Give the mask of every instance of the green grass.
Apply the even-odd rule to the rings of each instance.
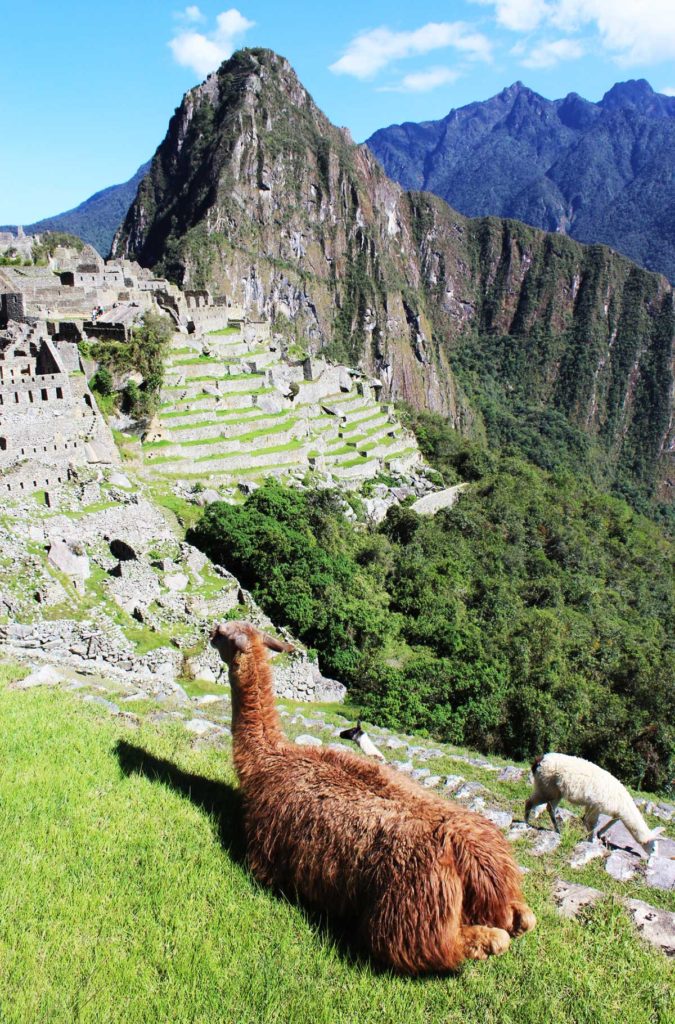
[[[256,1024],[600,1024],[664,1024],[673,1018],[668,986],[672,971],[665,958],[641,944],[620,905],[606,899],[579,922],[561,920],[551,904],[551,865],[536,863],[525,880],[527,895],[540,919],[537,930],[514,943],[505,957],[466,965],[458,976],[413,980],[391,976],[339,950],[328,931],[295,905],[256,885],[245,868],[239,803],[229,753],[214,749],[195,750],[181,726],[158,729],[108,718],[98,707],[81,704],[75,696],[53,691],[10,691],[1,683],[16,677],[16,669],[0,666],[0,714],[3,724],[0,743],[0,888],[0,1020],[5,1024],[162,1024],[169,1022]]]
[[[238,423],[245,424],[263,419],[274,419],[287,416],[289,410],[283,410],[276,413],[258,413],[254,416],[233,418],[233,414],[231,410],[222,413],[218,413],[219,419],[197,422],[193,422],[177,426],[171,428],[172,431],[181,431],[199,429],[215,426],[221,426],[223,418],[229,418],[227,422],[236,424]],[[179,414],[167,414],[163,419],[169,416]],[[236,411],[240,413],[241,409]]]
[[[211,336],[223,336],[242,333],[241,332],[239,327],[227,326],[229,327],[207,332]]]

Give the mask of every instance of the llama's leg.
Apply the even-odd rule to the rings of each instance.
[[[596,835],[595,839],[601,839],[605,832],[606,832],[620,819],[616,818],[610,818],[608,822],[599,829]],[[593,828],[595,828],[595,824],[597,824],[597,818],[600,816],[596,814],[596,819],[594,823]]]
[[[465,926],[461,929],[460,936],[462,947],[463,958],[467,959],[484,960],[491,955],[500,955],[508,949],[510,944],[510,935],[505,929],[482,926]]]
[[[526,801],[525,808],[525,814],[524,819],[527,825],[529,823],[529,819],[532,812],[534,811],[536,817],[536,811],[545,801],[541,799],[538,796],[534,795]]]
[[[533,929],[536,925],[536,916],[525,902],[517,902],[511,905],[512,915],[512,921],[507,930],[512,937],[517,937]]]
[[[599,818],[599,810],[592,806],[587,808],[583,817],[583,822],[584,826],[587,831],[590,838],[593,838],[593,834]]]
[[[546,806],[554,828],[557,833],[560,833],[560,826],[556,814],[557,809],[558,805],[558,801],[549,801]]]

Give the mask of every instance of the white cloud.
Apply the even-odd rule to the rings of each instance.
[[[330,66],[330,70],[337,74],[346,74],[361,79],[371,78],[394,60],[424,54],[436,49],[452,47],[473,59],[489,61],[491,57],[491,43],[484,35],[472,31],[469,25],[462,22],[447,22],[435,23],[431,22],[415,30],[395,32],[385,26],[358,34],[350,41],[343,56]]]
[[[476,0],[474,1],[495,7],[496,22],[506,28],[515,31],[530,31],[538,27],[548,11],[547,3],[543,0]]]
[[[417,93],[430,91],[442,85],[453,83],[461,76],[458,70],[446,67],[434,67],[427,70],[406,74],[397,85],[379,87],[378,91],[385,92]]]
[[[169,46],[177,63],[190,68],[202,77],[214,70],[226,59],[230,57],[236,46],[238,38],[255,25],[241,14],[237,9],[233,8],[216,15],[216,28],[208,34],[187,30],[181,32],[169,41]],[[197,7],[188,7],[186,11],[196,11],[201,14]]]
[[[671,0],[473,0],[478,3],[494,7],[496,23],[510,30],[524,32],[546,27],[553,27],[566,34],[595,29],[599,44],[619,65],[653,64],[662,61],[675,59],[675,3]]]
[[[675,85],[670,87],[664,87],[658,90],[657,91],[664,95],[668,96],[675,97]]]
[[[521,62],[525,67],[538,69],[552,67],[562,61],[567,60],[577,59],[584,55],[585,51],[581,43],[573,39],[564,38],[557,40],[543,43],[536,46]]]
[[[176,12],[174,16],[180,21],[194,23],[205,21],[205,16],[197,5],[190,5],[180,12]]]

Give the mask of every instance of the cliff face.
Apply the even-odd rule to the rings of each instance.
[[[600,444],[610,463],[640,477],[655,476],[667,436],[671,384],[672,292],[665,280],[600,247],[585,248],[560,235],[549,235],[513,221],[468,220],[430,194],[406,193],[389,180],[366,147],[359,147],[323,116],[284,59],[266,50],[240,51],[182,101],[112,247],[115,255],[127,254],[166,273],[184,287],[208,287],[226,293],[253,315],[267,315],[279,330],[381,376],[389,396],[448,414],[456,425],[469,429],[476,423],[476,404],[465,396],[452,369],[455,354],[474,337],[494,339],[495,366],[504,358],[496,340],[510,336],[513,357],[499,381],[508,401],[510,373],[525,375],[539,402],[554,407]],[[636,469],[631,452],[649,450]]]

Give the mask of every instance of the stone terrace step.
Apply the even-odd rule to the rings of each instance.
[[[208,359],[200,359],[185,363],[176,363],[166,368],[165,377],[168,385],[174,383],[181,377],[187,380],[193,378],[212,377],[214,380],[229,376],[234,368],[240,374],[239,368],[241,364],[237,361],[230,364],[218,360]]]
[[[364,405],[349,412],[346,417],[346,421],[342,426],[342,430],[345,434],[366,426],[371,427],[389,422],[388,418],[388,414],[382,411],[381,407],[373,404]]]
[[[154,462],[165,457],[177,457],[195,460],[206,458],[214,458],[218,455],[227,456],[249,452],[253,446],[258,451],[289,444],[298,438],[298,429],[302,431],[301,436],[305,433],[294,419],[283,423],[276,429],[270,428],[269,432],[254,438],[245,435],[241,438],[218,438],[194,443],[161,443],[153,447],[146,445],[144,449],[145,459]]]
[[[355,481],[367,479],[377,476],[381,469],[381,464],[379,460],[375,459],[360,459],[352,464],[344,463],[330,464],[330,472],[338,479],[349,481]]]
[[[162,399],[168,403],[179,401],[189,398],[196,398],[205,393],[212,394],[210,390],[204,391],[204,386],[214,389],[214,397],[221,396],[252,393],[265,387],[265,377],[261,374],[247,374],[242,376],[214,379],[216,378],[193,379],[185,382],[185,384],[165,387],[162,392]]]
[[[236,453],[228,457],[219,455],[214,458],[203,458],[195,460],[188,457],[167,459],[165,462],[153,461],[153,470],[162,474],[175,475],[191,475],[203,479],[214,473],[235,474],[239,471],[263,470],[270,466],[287,468],[296,465],[305,465],[308,457],[308,444],[299,442],[291,449],[284,446],[280,450],[275,447],[271,447],[265,450],[245,453]]]
[[[357,393],[350,392],[337,395],[330,395],[321,399],[319,403],[322,408],[332,414],[336,413],[340,416],[344,416],[352,410],[364,406],[366,401],[362,396]]]
[[[288,412],[265,414],[256,413],[255,406],[249,411],[253,414],[248,414],[249,410],[243,410],[247,415],[240,417],[229,417],[221,416],[218,420],[208,419],[200,416],[195,420],[180,422],[178,426],[174,426],[175,421],[171,420],[164,424],[164,433],[169,434],[169,439],[178,444],[218,437],[225,438],[235,438],[240,435],[255,431],[273,430],[277,428],[278,424],[289,418]]]

